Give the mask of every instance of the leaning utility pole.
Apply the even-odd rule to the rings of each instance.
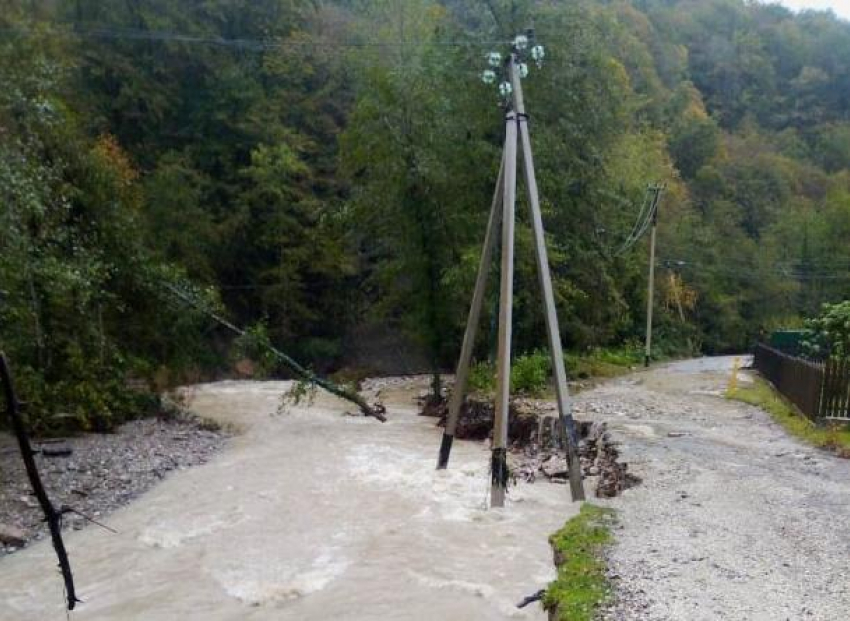
[[[666,187],[659,185],[654,185],[650,189],[654,194],[651,210],[651,232],[647,303],[646,321],[647,319],[646,333],[645,356],[645,367],[650,367],[652,339],[654,298],[656,242],[658,215],[658,208],[661,195]]]
[[[503,507],[508,481],[507,453],[511,360],[516,187],[518,149],[522,151],[523,171],[528,195],[537,269],[542,294],[548,341],[555,381],[563,444],[566,450],[571,492],[574,501],[585,500],[575,426],[572,416],[545,237],[521,81],[528,73],[528,67],[520,58],[528,47],[533,33],[517,36],[504,67],[507,79],[498,86],[506,105],[504,150],[473,297],[456,374],[456,378],[437,464],[439,470],[447,467],[461,409],[464,401],[469,368],[498,230],[501,224],[501,271],[495,416],[492,444],[491,507]],[[540,65],[544,56],[543,46],[535,45],[531,50],[531,57]],[[493,68],[502,66],[501,54],[491,53],[488,58]],[[493,83],[497,80],[495,70],[486,70],[483,76],[485,82]]]

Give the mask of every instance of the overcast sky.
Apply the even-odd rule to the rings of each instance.
[[[838,15],[846,19],[850,19],[850,0],[780,0],[779,3],[796,10],[801,9],[832,9]]]

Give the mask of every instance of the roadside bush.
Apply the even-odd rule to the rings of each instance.
[[[551,372],[551,364],[549,355],[542,351],[538,350],[518,357],[514,361],[511,376],[511,393],[520,393],[530,395],[535,395],[543,392],[548,385]]]
[[[639,344],[632,342],[618,348],[604,348],[594,349],[582,354],[567,352],[564,357],[567,374],[569,379],[585,379],[593,377],[612,377],[620,375],[641,364],[643,360],[643,350]]]
[[[543,392],[548,385],[551,374],[551,366],[548,354],[539,350],[519,356],[513,360],[511,372],[511,394],[537,395]],[[497,370],[495,363],[488,361],[481,361],[471,366],[468,382],[469,390],[492,394],[496,389]]]
[[[606,348],[594,350],[592,357],[604,363],[622,367],[629,367],[642,364],[644,354],[643,347],[638,342],[630,342],[618,348]]]
[[[473,364],[469,372],[468,385],[470,390],[486,393],[491,393],[495,390],[496,380],[496,365],[489,361],[483,361]]]
[[[837,304],[824,304],[821,315],[816,318],[808,319],[805,323],[806,329],[803,344],[804,353],[813,358],[825,359],[829,358],[842,359],[850,358],[850,301],[845,301]]]

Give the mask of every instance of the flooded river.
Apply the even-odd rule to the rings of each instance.
[[[349,405],[321,394],[313,405],[275,414],[285,382],[225,382],[197,387],[191,407],[203,415],[238,426],[242,431],[209,464],[175,474],[138,500],[108,517],[107,522],[121,534],[115,535],[94,527],[68,533],[67,543],[83,603],[70,617],[78,621],[271,620],[455,620],[546,619],[537,604],[518,611],[516,603],[545,586],[555,576],[547,537],[575,512],[566,487],[541,482],[512,489],[506,510],[487,510],[489,450],[481,443],[456,442],[449,471],[433,470],[441,434],[431,419],[417,418],[408,388],[386,395],[390,421],[383,425],[371,419],[343,415]],[[51,547],[43,541],[0,562],[0,618],[4,621],[48,621],[65,619],[62,586]]]

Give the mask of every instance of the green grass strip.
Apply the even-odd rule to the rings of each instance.
[[[593,621],[600,607],[610,596],[610,587],[605,573],[604,548],[613,540],[610,527],[614,519],[614,511],[586,503],[578,515],[569,520],[563,528],[550,537],[550,542],[555,552],[558,576],[549,586],[543,600],[544,607],[559,621]]]
[[[791,435],[811,445],[833,451],[842,458],[850,458],[850,428],[845,424],[816,425],[804,416],[769,383],[761,378],[754,378],[752,385],[738,385],[736,389],[727,390],[725,397],[758,407],[766,412]]]

